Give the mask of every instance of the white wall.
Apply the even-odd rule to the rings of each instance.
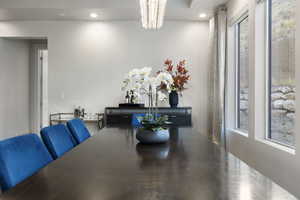
[[[250,86],[250,100],[249,104],[250,112],[250,129],[247,137],[234,131],[228,131],[227,140],[229,151],[259,171],[273,180],[296,196],[300,198],[300,193],[299,189],[300,181],[300,175],[299,171],[300,167],[300,154],[299,156],[300,141],[298,135],[296,135],[296,151],[290,150],[279,145],[269,143],[264,140],[259,139],[259,134],[257,130],[261,123],[259,117],[262,119],[264,107],[258,112],[254,113],[251,109],[261,105],[255,104],[257,97],[259,96],[254,96],[256,88],[261,90],[262,84],[254,87]],[[255,0],[231,0],[228,5],[231,18],[237,18],[232,13],[243,13],[243,9],[249,7],[249,28],[250,34],[249,45],[250,57],[249,61],[250,83],[254,83],[254,80],[260,80],[260,73],[254,71],[259,70],[256,65],[261,62],[255,62],[255,47],[256,49],[255,40],[259,43],[264,43],[264,39],[258,35],[255,37]],[[300,65],[300,52],[299,50],[300,44],[297,38],[296,47],[296,66]],[[296,121],[300,121],[300,116],[297,111],[300,111],[300,100],[296,97]],[[300,70],[296,67],[296,88],[300,87]],[[229,60],[229,73],[234,68],[233,63]],[[295,133],[299,132],[300,128],[300,124],[296,122],[296,129]],[[233,54],[233,46],[230,45],[228,55]],[[300,17],[298,14],[297,19],[297,26],[300,27]],[[229,41],[233,41],[231,34],[232,30],[229,30]],[[300,2],[297,0],[297,8],[300,8]],[[297,37],[300,33],[297,27]],[[229,96],[235,95],[232,92]]]
[[[116,106],[121,102],[125,95],[120,89],[122,80],[126,72],[135,67],[141,67],[148,66],[153,67],[155,72],[161,68],[165,59],[169,58],[177,61],[181,59],[186,59],[192,76],[192,80],[188,90],[184,92],[184,96],[181,100],[181,106],[193,106],[194,125],[197,126],[199,131],[207,132],[208,85],[208,23],[204,22],[178,22],[168,21],[160,31],[147,31],[141,28],[140,22],[131,21],[115,22],[0,22],[0,36],[39,37],[48,37],[49,61],[49,112],[68,112],[73,111],[75,105],[80,105],[86,107],[88,112],[102,112],[106,106]]]
[[[29,60],[30,46],[28,42],[23,40],[17,40],[1,39],[0,37],[0,139],[17,135],[29,132],[30,128],[29,119],[30,114],[29,107],[29,97],[30,93],[29,86],[29,72],[30,74],[29,65]]]

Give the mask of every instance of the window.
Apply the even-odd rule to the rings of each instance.
[[[236,25],[236,94],[236,119],[237,123],[236,127],[243,132],[248,132],[249,122],[248,96],[249,84],[249,44],[248,37],[249,31],[248,20],[248,16],[243,18]]]
[[[268,124],[267,139],[289,146],[294,146],[295,138],[294,126],[295,118],[295,38],[295,16],[296,0],[268,0],[268,18],[267,16],[268,24],[268,85],[268,118]]]

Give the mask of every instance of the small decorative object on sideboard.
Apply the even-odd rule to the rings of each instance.
[[[80,107],[79,105],[78,107],[74,109],[74,117],[77,118],[82,118],[80,117],[84,118],[85,116],[85,109]]]
[[[169,95],[169,103],[171,108],[176,108],[178,106],[179,100],[178,94],[177,91],[171,91],[171,93]]]
[[[163,72],[168,73],[172,76],[173,82],[173,84],[171,86],[171,93],[169,93],[169,103],[172,108],[176,108],[178,106],[179,100],[178,91],[182,97],[182,91],[186,89],[188,89],[184,86],[188,83],[188,80],[190,80],[190,76],[188,73],[188,71],[185,66],[186,65],[186,61],[185,60],[181,61],[177,64],[176,69],[173,68],[175,68],[173,64],[172,60],[166,60],[164,64],[165,64],[165,69],[162,70],[157,72],[158,74]],[[162,91],[163,90],[167,87],[164,84],[163,82],[160,87]]]
[[[129,92],[128,90],[126,93],[125,99],[125,103],[128,104],[130,103],[130,99]]]
[[[130,102],[128,103],[134,104],[136,99],[136,94],[135,96],[134,90],[130,90]]]
[[[131,90],[126,91],[125,102],[127,104],[135,104],[137,99],[137,96],[135,91],[131,89]]]

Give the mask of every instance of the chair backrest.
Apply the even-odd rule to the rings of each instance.
[[[36,134],[27,134],[25,135],[19,136],[1,141],[0,142],[0,183],[3,191],[7,190],[29,177],[52,161],[53,160],[50,154],[41,140]]]
[[[77,118],[78,119],[74,119],[67,122],[67,126],[69,129],[71,133],[75,139],[78,145],[84,141],[90,137],[91,137],[90,133],[82,120]]]
[[[65,125],[61,124],[57,124],[59,125],[50,126],[42,129],[41,132],[41,136],[43,140],[49,151],[54,159],[56,159],[60,157],[65,153],[72,149],[75,145],[76,144],[71,134]]]
[[[138,118],[143,117],[144,117],[147,115],[143,113],[138,113],[140,114],[133,114],[132,117],[131,125],[134,127],[139,127],[143,124],[141,124],[141,120]]]

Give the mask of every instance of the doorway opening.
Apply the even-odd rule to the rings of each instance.
[[[9,37],[0,37],[0,70],[0,90],[1,94],[0,115],[0,139],[3,139],[27,133],[39,133],[40,128],[48,125],[48,57],[47,38],[31,38]]]

